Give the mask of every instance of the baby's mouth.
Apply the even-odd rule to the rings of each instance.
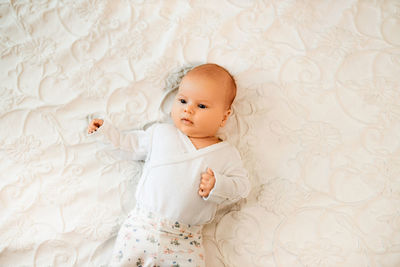
[[[192,121],[186,118],[182,118],[181,120],[183,124],[190,125],[194,124],[193,123]]]

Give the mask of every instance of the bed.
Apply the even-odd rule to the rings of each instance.
[[[167,119],[171,93],[167,78],[178,73],[184,66],[212,62],[222,65],[236,77],[238,92],[231,117],[222,134],[237,147],[249,172],[252,189],[248,198],[228,207],[221,208],[213,222],[205,226],[204,233],[207,266],[280,266],[324,266],[400,266],[400,3],[396,0],[321,0],[250,0],[191,1],[168,0],[39,0],[8,0],[0,3],[0,266],[106,266],[120,225],[135,204],[134,194],[143,163],[130,160],[85,133],[90,118],[101,116],[108,118],[122,131],[145,128],[148,123]]]

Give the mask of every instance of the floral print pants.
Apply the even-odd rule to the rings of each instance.
[[[128,217],[121,227],[119,231],[112,255],[110,266],[160,267],[169,266],[178,267],[205,267],[204,249],[202,243],[202,225],[189,225],[178,222],[172,222],[153,213],[142,208],[137,207],[129,213]]]

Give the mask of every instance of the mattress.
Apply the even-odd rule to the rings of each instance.
[[[251,190],[249,197],[235,204],[219,209],[213,222],[206,225],[203,232],[207,266],[295,266],[381,266],[392,267],[400,265],[400,4],[397,0],[370,1],[366,0],[250,0],[189,1],[169,0],[44,0],[0,1],[0,266],[106,266],[120,225],[135,205],[134,195],[143,164],[87,135],[86,128],[92,117],[108,118],[120,131],[146,128],[151,122],[167,120],[174,87],[167,81],[185,67],[208,62],[220,64],[234,75],[238,88],[232,114],[222,134],[237,147],[250,174]]]

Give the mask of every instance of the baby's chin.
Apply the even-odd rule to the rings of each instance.
[[[179,121],[174,121],[174,124],[177,129],[185,135],[189,137],[190,138],[210,138],[215,137],[217,133],[209,132],[205,132],[200,129],[197,128],[195,124],[186,122],[182,122],[178,120]]]
[[[184,126],[181,125],[176,127],[185,135],[189,137],[193,137],[196,136],[195,130],[194,132],[193,129],[188,129],[189,127],[184,125]]]

